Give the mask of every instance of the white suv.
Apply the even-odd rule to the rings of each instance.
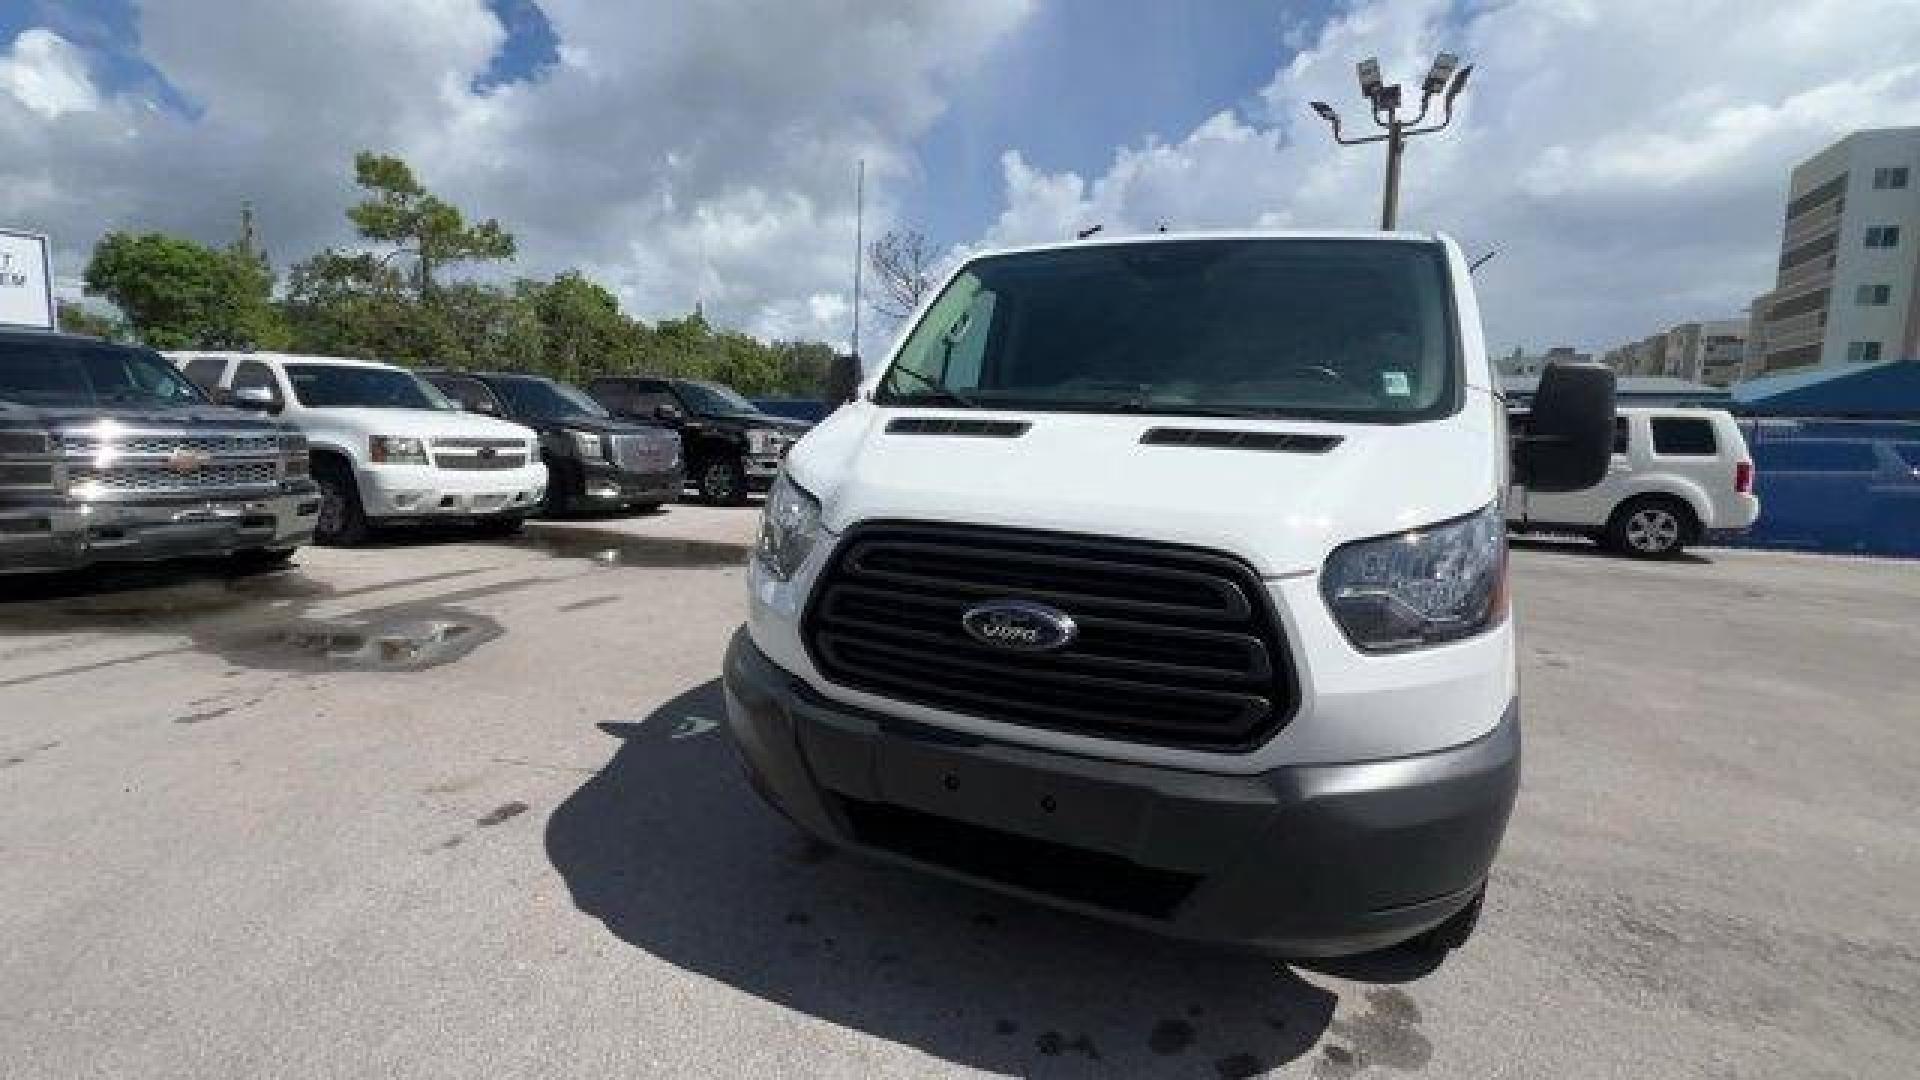
[[[1568,532],[1586,535],[1616,551],[1642,558],[1669,558],[1708,534],[1747,531],[1758,517],[1759,501],[1753,493],[1753,460],[1734,418],[1725,411],[1682,408],[1624,408],[1617,410],[1612,461],[1605,477],[1595,486],[1570,492],[1539,492],[1514,484],[1506,510],[1509,527],[1519,532]],[[1516,434],[1524,427],[1525,417],[1516,413],[1513,422]]]
[[[170,358],[192,380],[224,404],[266,411],[296,425],[311,444],[313,476],[323,494],[315,538],[324,543],[351,544],[364,539],[372,524],[437,517],[474,517],[495,532],[512,532],[542,503],[548,478],[535,431],[500,419],[460,412],[414,373],[393,365],[344,358],[258,353],[170,353]]]

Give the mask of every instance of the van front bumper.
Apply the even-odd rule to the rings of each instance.
[[[70,570],[98,562],[143,561],[226,554],[250,550],[286,550],[311,542],[319,503],[319,490],[309,479],[286,480],[276,494],[258,498],[170,499],[147,502],[81,502],[62,499],[0,505],[0,573]]]
[[[802,828],[836,845],[1156,932],[1289,957],[1347,956],[1396,944],[1438,924],[1470,903],[1485,881],[1517,793],[1521,751],[1517,702],[1481,739],[1426,755],[1356,763],[1288,766],[1253,775],[1220,775],[1080,757],[989,740],[832,703],[768,660],[743,629],[734,636],[724,666],[729,734],[757,791]]]

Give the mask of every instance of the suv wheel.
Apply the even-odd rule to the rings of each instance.
[[[745,502],[747,493],[744,473],[737,460],[725,457],[711,458],[702,465],[696,478],[696,485],[704,501],[717,505],[738,505]]]
[[[1609,547],[1633,557],[1655,559],[1673,557],[1695,539],[1697,528],[1691,509],[1678,500],[1667,496],[1651,496],[1631,500],[1617,509],[1609,522],[1606,536]]]
[[[370,530],[351,468],[331,458],[316,458],[313,464],[313,476],[322,493],[315,526],[315,539],[317,543],[335,546],[352,546],[366,541]]]

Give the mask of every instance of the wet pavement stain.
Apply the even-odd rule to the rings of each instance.
[[[226,706],[190,713],[173,719],[172,723],[179,725],[194,725],[204,722],[221,718],[233,712],[239,706]]]
[[[610,567],[675,568],[737,566],[745,563],[753,547],[749,544],[637,535],[605,530],[536,526],[512,545],[521,549],[541,552],[559,558],[583,560]]]
[[[410,610],[398,609],[335,620],[306,620],[225,636],[209,643],[231,662],[258,668],[299,671],[348,670],[403,672],[424,670],[455,662],[502,635],[501,626],[492,619],[460,609],[429,607]]]
[[[576,612],[620,602],[622,598],[616,595],[603,595],[589,598],[561,605],[557,609],[563,612]]]
[[[1196,1033],[1193,1025],[1181,1019],[1164,1019],[1155,1026],[1148,1038],[1148,1046],[1156,1054],[1164,1056],[1178,1054],[1191,1047],[1196,1040]]]
[[[1066,1045],[1066,1039],[1058,1031],[1047,1031],[1037,1037],[1035,1046],[1039,1053],[1049,1057],[1058,1056],[1062,1053]]]
[[[60,742],[56,740],[36,745],[24,751],[12,754],[0,759],[0,768],[8,768],[26,763],[39,754],[60,746]]]
[[[1367,1011],[1349,1019],[1336,1019],[1329,1030],[1352,1045],[1349,1055],[1363,1066],[1376,1065],[1398,1071],[1417,1071],[1425,1068],[1432,1055],[1432,1043],[1417,1027],[1423,1017],[1417,1003],[1401,989],[1389,987],[1367,991]],[[1330,1044],[1326,1049],[1328,1061],[1341,1064],[1333,1051],[1341,1048]]]
[[[525,802],[514,800],[501,805],[476,820],[475,824],[482,828],[493,827],[524,813],[530,808]]]
[[[1248,1080],[1261,1074],[1266,1070],[1265,1062],[1253,1054],[1239,1053],[1218,1059],[1214,1064],[1215,1073],[1224,1080]]]
[[[1003,1018],[995,1021],[994,1030],[996,1034],[1004,1037],[1016,1034],[1019,1030],[1019,1024],[1012,1020]]]

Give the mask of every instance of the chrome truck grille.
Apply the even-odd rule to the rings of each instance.
[[[85,500],[112,500],[177,497],[194,498],[211,496],[250,497],[270,493],[287,476],[304,474],[304,468],[289,469],[282,459],[282,448],[305,444],[298,436],[253,432],[178,432],[118,429],[59,432],[51,441],[47,468],[54,486],[62,482],[74,497]]]
[[[656,434],[623,433],[611,436],[610,453],[612,461],[623,471],[649,473],[669,470],[676,464],[680,448],[678,436],[663,432]]]
[[[165,465],[143,464],[114,465],[102,468],[76,467],[69,469],[69,482],[75,493],[84,496],[94,489],[110,492],[147,494],[191,492],[274,485],[278,480],[278,462],[270,461],[217,461],[185,473]]]
[[[509,438],[442,438],[432,440],[432,459],[437,468],[455,471],[503,471],[523,468],[528,462],[527,445],[524,440]]]

